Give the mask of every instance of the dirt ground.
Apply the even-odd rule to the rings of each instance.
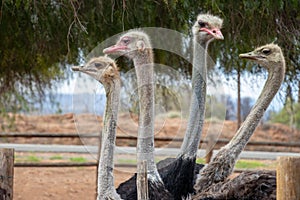
[[[14,199],[17,200],[94,200],[96,193],[96,167],[88,167],[46,168],[24,168],[16,167],[14,171]],[[134,169],[128,169],[124,170],[115,170],[115,184],[116,186],[131,176],[133,174],[128,172],[128,170],[134,171]]]
[[[79,167],[47,168],[43,167],[37,168],[15,167],[14,174],[14,199],[19,200],[78,200],[89,200],[95,199],[96,183],[96,167]],[[101,128],[99,125],[102,121],[101,117],[93,115],[87,114],[76,115],[72,114],[66,114],[62,115],[34,116],[17,115],[12,117],[13,121],[13,126],[8,119],[0,119],[0,123],[2,130],[7,133],[11,132],[30,133],[80,133],[80,134],[100,132]],[[256,130],[251,140],[256,141],[300,142],[300,132],[292,129],[287,126],[279,124],[261,124]],[[156,121],[156,137],[176,137],[181,138],[183,137],[186,124],[186,120],[179,118],[159,117]],[[89,144],[97,145],[98,139],[92,139],[44,138],[31,138],[27,139],[21,138],[2,138],[0,142],[5,143],[9,142],[16,143],[61,144]],[[211,120],[205,123],[203,139],[208,135],[213,134],[217,138],[230,139],[236,131],[236,123],[231,121]],[[137,118],[133,116],[123,115],[119,115],[118,135],[136,135],[137,131]],[[115,173],[115,185],[118,185],[132,175],[136,168],[124,169],[119,168]],[[291,148],[275,148],[273,147],[269,150],[282,151],[290,151],[299,152],[299,149]],[[117,141],[117,145],[135,146],[136,143],[132,141]],[[156,146],[162,147],[171,146],[180,146],[180,143],[156,143]],[[259,146],[253,150],[260,150]],[[17,156],[21,153],[16,153]]]
[[[66,134],[71,133],[85,134],[94,133],[100,133],[101,130],[102,118],[98,116],[90,114],[71,114],[55,115],[32,116],[20,115],[15,115],[10,117],[11,120],[0,118],[0,129],[5,130],[1,132],[34,133],[53,133],[51,134],[62,133]],[[251,141],[294,142],[300,142],[300,131],[291,128],[285,125],[279,124],[273,124],[265,123],[258,126],[251,138]],[[186,128],[187,121],[173,114],[172,119],[168,115],[156,117],[155,126],[155,137],[160,137],[183,138]],[[23,143],[27,143],[32,144],[36,143],[41,144],[53,144],[98,145],[99,140],[94,138],[27,138],[1,138],[0,142]],[[202,139],[206,139],[209,136],[213,135],[214,138],[225,139],[231,139],[237,128],[235,121],[224,121],[213,119],[211,120],[206,120],[202,137]],[[118,123],[117,136],[137,136],[138,121],[137,117],[127,114],[119,114]],[[249,149],[252,150],[281,151],[299,152],[299,149],[293,148],[255,147],[255,149]],[[178,147],[182,144],[179,142],[155,142],[156,147]],[[128,140],[117,140],[116,142],[118,146],[136,146],[136,141]],[[205,145],[200,147],[205,149]],[[216,146],[218,149],[220,146]]]

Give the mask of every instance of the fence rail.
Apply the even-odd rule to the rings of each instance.
[[[80,134],[72,133],[0,133],[0,138],[16,138],[20,137],[25,138],[99,138],[99,133]],[[285,147],[296,147],[300,148],[300,142],[280,142],[258,141],[249,141],[247,145],[256,146],[269,146],[280,147],[278,146]],[[162,142],[182,142],[184,138],[160,137],[155,137],[155,141]],[[117,140],[137,140],[137,137],[133,136],[117,136]],[[216,139],[216,144],[226,144],[231,140],[225,139],[218,139],[217,141]],[[200,143],[206,143],[209,141],[207,140],[201,140]]]
[[[99,164],[96,162],[77,163],[72,162],[74,163],[16,163],[15,162],[14,167],[22,167],[22,168],[26,167],[30,168],[31,167],[68,167],[95,167]],[[124,168],[135,168],[138,167],[134,164],[115,164],[115,167]],[[257,170],[249,169],[234,169],[234,172],[237,173],[241,173],[245,171],[255,171]],[[275,171],[273,170],[265,170],[268,171]]]
[[[37,152],[52,152],[53,150],[61,152],[69,152],[78,153],[89,152],[98,153],[97,146],[66,145],[50,145],[28,144],[12,144],[8,143],[6,144],[0,143],[1,148],[14,148],[18,151],[25,152],[29,150],[35,151],[33,147],[38,148]],[[70,133],[0,133],[0,138],[64,138],[99,138],[100,133],[88,133],[84,134]],[[20,163],[16,162],[14,167],[82,167],[97,166],[96,162],[73,163],[68,162],[64,163]],[[280,142],[258,141],[250,141],[247,145],[254,146],[293,147],[300,148],[300,142]],[[285,153],[275,152],[273,154],[270,152],[262,152],[257,155],[253,152],[248,152],[244,151],[241,156],[241,158],[253,159],[257,158],[262,159],[275,159],[279,156],[285,155]],[[163,142],[182,142],[184,138],[160,137],[156,137],[154,141]],[[117,147],[116,152],[120,151],[119,153],[135,154],[135,149],[132,147],[127,147],[125,151],[122,147]],[[117,136],[117,140],[137,140],[137,137],[133,136],[127,136],[123,135],[121,136]],[[171,156],[177,155],[178,149],[167,148],[167,155]],[[230,141],[227,139],[219,139],[214,142],[219,145],[223,145],[228,143]],[[136,165],[128,164],[118,164],[115,166],[122,167],[136,167]],[[201,140],[201,143],[207,143],[209,140]],[[289,153],[295,156],[300,156],[300,154]],[[160,150],[159,154],[165,153]],[[271,154],[268,157],[267,154]]]

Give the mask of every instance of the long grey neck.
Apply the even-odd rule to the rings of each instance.
[[[120,81],[119,77],[114,79],[107,85],[105,85],[106,94],[106,98],[107,98],[104,117],[102,134],[101,157],[99,162],[98,173],[98,195],[97,200],[101,199],[106,196],[113,196],[117,194],[115,190],[114,183],[113,171],[114,167],[113,160],[115,145],[116,134],[117,120],[118,109],[119,103]]]
[[[196,157],[197,152],[199,145],[203,127],[205,114],[206,89],[206,77],[207,73],[206,60],[208,44],[210,42],[204,42],[198,43],[196,38],[194,38],[194,45],[192,79],[192,96],[190,108],[190,113],[188,121],[187,128],[184,139],[182,144],[180,154],[177,156],[192,157]]]
[[[284,67],[280,65],[273,67],[275,71],[269,69],[269,75],[264,87],[256,103],[249,114],[244,122],[230,142],[226,145],[220,149],[211,162],[203,168],[201,169],[200,174],[194,186],[197,192],[202,191],[209,187],[214,183],[216,183],[225,180],[232,172],[239,155],[242,151],[249,140],[268,106],[272,100],[279,89],[284,77]]]
[[[267,108],[278,91],[280,87],[284,77],[284,72],[285,68],[283,67],[284,63],[277,63],[277,66],[272,65],[272,70],[269,70],[268,78],[260,95],[257,101],[253,107],[251,111],[244,122],[230,142],[224,148],[228,149],[232,153],[232,157],[237,158],[244,148],[249,140]]]
[[[158,173],[154,159],[154,100],[153,65],[153,59],[152,50],[147,49],[143,52],[141,52],[133,59],[135,67],[137,78],[138,91],[139,101],[139,126],[138,130],[137,151],[137,162],[142,164],[142,161],[147,161],[147,168],[148,178],[150,179],[152,178],[157,181],[162,181]]]

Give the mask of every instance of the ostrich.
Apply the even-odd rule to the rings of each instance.
[[[232,179],[227,179],[221,182],[212,185],[204,191],[200,193],[195,194],[192,199],[197,200],[217,200],[226,199],[237,200],[241,199],[246,200],[276,200],[276,171],[245,171],[236,177]]]
[[[202,14],[197,17],[197,21],[193,27],[194,41],[194,49],[193,70],[193,95],[190,109],[191,113],[185,138],[181,148],[181,151],[176,159],[169,158],[158,163],[159,172],[167,189],[172,195],[174,199],[181,199],[186,197],[193,192],[193,185],[195,176],[203,165],[197,165],[195,164],[197,150],[199,145],[202,129],[204,117],[204,108],[206,92],[206,65],[205,61],[208,44],[214,39],[224,39],[220,29],[222,25],[222,20],[218,17],[207,14]],[[121,184],[117,190],[120,194],[129,193],[130,189],[130,185],[135,184],[136,180],[136,176],[133,176],[131,179]],[[126,47],[114,46],[117,49],[123,49]]]
[[[275,44],[268,44],[258,48],[251,52],[238,55],[242,58],[250,59],[264,67],[269,72],[268,78],[260,95],[257,101],[246,119],[235,135],[228,144],[221,148],[212,161],[201,170],[195,185],[195,190],[200,193],[215,183],[223,181],[231,174],[238,157],[246,145],[267,108],[279,89],[284,78],[285,72],[285,61],[280,47]]]
[[[222,26],[223,20],[216,16],[208,14],[201,14],[197,16],[197,20],[192,28],[193,32],[194,53],[193,62],[192,84],[193,90],[190,111],[190,115],[188,121],[187,128],[181,148],[180,152],[175,159],[171,159],[172,161],[166,167],[162,169],[163,173],[161,175],[166,187],[173,195],[175,200],[180,200],[188,196],[193,193],[194,180],[197,174],[204,165],[196,164],[196,158],[203,127],[206,95],[206,73],[207,67],[206,61],[207,51],[209,43],[215,39],[223,39],[223,36],[220,30]]]
[[[107,200],[109,199],[114,200],[120,200],[121,198],[117,193],[114,186],[113,167],[114,169],[113,158],[114,150],[115,146],[116,130],[116,126],[118,110],[119,102],[120,82],[120,78],[119,73],[117,67],[112,59],[108,57],[98,57],[92,59],[85,65],[81,67],[72,67],[72,71],[77,71],[85,73],[89,75],[100,82],[104,86],[106,93],[107,98],[105,111],[103,125],[102,135],[101,155],[99,163],[98,172],[98,191],[97,200]]]
[[[137,80],[139,101],[139,107],[140,113],[137,146],[137,162],[141,164],[142,160],[147,162],[147,170],[149,193],[150,200],[158,200],[163,199],[170,200],[174,198],[172,196],[165,187],[160,175],[159,174],[154,159],[154,97],[153,74],[153,54],[151,44],[148,35],[138,30],[134,30],[122,35],[116,44],[103,50],[103,53],[108,54],[116,54],[123,55],[133,60],[137,76]],[[131,180],[120,185],[117,191],[123,199],[137,199],[137,191],[135,178],[132,178]]]

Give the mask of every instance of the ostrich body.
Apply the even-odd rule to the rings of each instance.
[[[87,64],[82,67],[72,67],[73,71],[79,71],[85,73],[89,75],[100,82],[104,86],[106,93],[106,98],[107,98],[104,117],[102,135],[101,156],[99,161],[98,174],[98,191],[97,200],[121,200],[120,196],[117,193],[114,186],[114,182],[113,171],[114,167],[113,160],[115,144],[116,134],[116,129],[118,109],[119,104],[120,82],[120,78],[118,70],[113,60],[107,57],[98,57],[90,60]]]
[[[194,184],[196,175],[203,166],[200,164],[196,164],[196,158],[204,122],[206,94],[206,74],[207,66],[206,61],[207,51],[209,43],[215,39],[223,39],[223,36],[220,30],[222,26],[222,20],[218,17],[207,14],[199,14],[193,28],[193,41],[194,49],[192,80],[192,85],[193,91],[191,99],[190,114],[188,121],[187,128],[181,148],[180,152],[175,160],[174,158],[170,164],[161,169],[161,175],[166,187],[173,195],[175,200],[180,200],[187,197],[194,192],[193,186]]]
[[[167,191],[157,169],[154,159],[154,97],[153,74],[153,54],[151,44],[148,35],[140,31],[130,31],[119,38],[119,41],[114,45],[103,50],[104,54],[116,54],[123,55],[133,60],[137,77],[138,92],[139,100],[139,107],[140,113],[137,146],[137,162],[141,164],[142,160],[147,162],[147,171],[149,192],[149,196],[151,200],[173,199],[172,195]],[[136,181],[129,181],[121,184],[117,190],[123,199],[137,199],[137,194]]]
[[[227,179],[221,182],[214,184],[205,190],[200,193],[195,194],[192,199],[203,200],[221,200],[225,199],[236,200],[276,200],[276,171],[245,171],[236,177],[232,179]]]
[[[200,171],[200,175],[196,182],[195,187],[196,191],[200,193],[215,183],[223,181],[231,174],[238,157],[246,145],[267,108],[278,91],[284,78],[285,70],[285,61],[280,47],[274,44],[269,44],[258,48],[251,52],[238,55],[242,58],[250,59],[264,67],[268,72],[268,78],[258,99],[244,122],[235,135],[228,144],[221,148],[211,162]]]

